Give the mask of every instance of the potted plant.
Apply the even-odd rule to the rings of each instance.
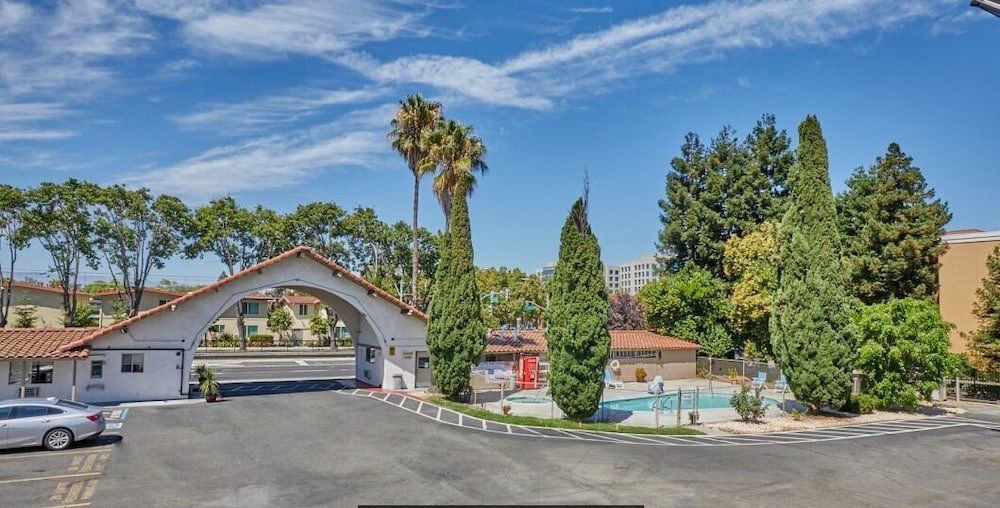
[[[201,364],[196,367],[196,372],[198,375],[198,381],[199,387],[205,378],[205,373],[208,369],[205,364]]]
[[[736,369],[732,368],[730,370],[729,368],[727,375],[730,382],[730,383],[734,385],[739,384],[739,375]]]
[[[215,378],[215,372],[205,366],[204,370],[199,370],[199,379],[200,377],[199,389],[207,402],[215,402],[219,400],[220,396],[220,384]]]
[[[638,382],[645,382],[646,380],[647,374],[643,367],[638,367],[635,372],[635,375]]]

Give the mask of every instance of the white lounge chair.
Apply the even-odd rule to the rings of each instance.
[[[625,388],[624,383],[620,380],[613,378],[610,370],[605,369],[605,374],[604,381],[605,387],[616,389],[621,389]]]

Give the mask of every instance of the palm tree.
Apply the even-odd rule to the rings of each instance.
[[[440,170],[433,182],[433,189],[442,206],[447,224],[450,219],[453,193],[460,183],[465,184],[461,187],[471,193],[476,183],[475,172],[484,173],[488,168],[486,162],[486,148],[481,139],[473,134],[474,130],[472,126],[466,126],[452,120],[443,121],[434,131],[426,133],[425,144],[429,152],[423,166],[429,168],[437,166]]]
[[[391,129],[388,135],[393,148],[403,157],[414,178],[413,211],[412,220],[411,273],[411,291],[412,303],[418,306],[418,286],[417,282],[419,261],[418,240],[418,216],[420,181],[423,175],[434,171],[437,166],[424,164],[428,151],[424,142],[427,133],[437,128],[442,119],[442,106],[440,102],[426,100],[420,94],[407,96],[400,104],[391,123]]]

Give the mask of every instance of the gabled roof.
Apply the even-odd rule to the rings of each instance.
[[[12,286],[16,288],[29,289],[62,294],[63,291],[61,287],[55,287],[31,282],[21,281],[15,281],[12,282]],[[77,290],[77,296],[83,296],[88,297],[91,295],[81,290]]]
[[[83,346],[100,337],[125,328],[152,315],[161,313],[201,295],[216,291],[231,282],[244,277],[291,258],[296,257],[307,256],[334,271],[344,278],[351,281],[365,289],[370,293],[399,307],[420,320],[427,322],[427,316],[416,308],[402,301],[339,265],[329,260],[307,246],[299,246],[279,255],[252,266],[235,274],[182,296],[165,304],[139,313],[133,317],[104,328],[98,329],[92,333],[73,342],[60,347],[60,351],[66,351],[73,348]]]
[[[300,304],[313,305],[321,303],[320,299],[312,296],[306,295],[285,295],[281,299],[289,304]]]
[[[0,359],[51,359],[74,358],[87,358],[90,348],[82,347],[63,349],[63,347],[73,343],[93,333],[97,328],[13,328],[9,329],[0,329]]]
[[[670,336],[658,334],[647,330],[609,330],[612,351],[663,350],[696,350],[700,348],[698,344]],[[515,339],[513,330],[493,330],[488,337],[487,342],[486,352],[491,354],[504,353],[542,353],[547,352],[547,343],[544,330],[533,329],[520,331],[519,335]]]
[[[186,293],[153,286],[154,287],[145,287],[143,290],[144,294],[148,293],[155,294],[160,294],[173,297],[178,297],[182,296]],[[115,289],[111,289],[90,294],[95,297],[114,296],[119,295],[121,290]]]

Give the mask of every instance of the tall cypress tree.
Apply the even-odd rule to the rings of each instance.
[[[454,399],[468,388],[471,366],[483,354],[486,344],[486,330],[482,320],[478,288],[476,282],[467,198],[468,185],[458,185],[453,194],[452,212],[436,275],[427,333],[427,342],[437,389],[445,396]]]
[[[789,176],[789,203],[781,227],[778,250],[778,287],[773,301],[771,327],[773,350],[797,399],[816,411],[825,406],[840,407],[849,394],[851,383],[850,372],[857,339],[857,330],[851,319],[851,302],[845,286],[840,264],[840,240],[836,222],[836,211],[829,178],[827,149],[818,120],[809,115],[799,127],[799,144],[796,163]]]
[[[568,417],[578,421],[588,418],[597,410],[603,388],[603,374],[610,350],[610,336],[608,330],[609,305],[604,280],[599,244],[589,225],[585,200],[580,198],[574,204],[562,230],[558,262],[550,286],[551,298],[548,310],[548,327],[546,334],[550,364],[548,379],[553,400]]]
[[[974,307],[974,312],[979,320],[980,328],[971,335],[967,337],[969,349],[979,361],[981,366],[987,370],[1000,372],[1000,245],[998,245],[987,259],[987,276],[982,280],[982,285],[977,291],[977,300]]]
[[[947,247],[939,241],[945,225],[951,218],[947,205],[936,199],[934,190],[929,188],[919,168],[913,166],[911,157],[902,152],[898,144],[891,143],[885,154],[866,170],[858,169],[847,182],[848,189],[838,197],[838,220],[843,242],[843,259],[851,291],[866,303],[878,303],[894,298],[933,298],[937,292],[938,258]]]

